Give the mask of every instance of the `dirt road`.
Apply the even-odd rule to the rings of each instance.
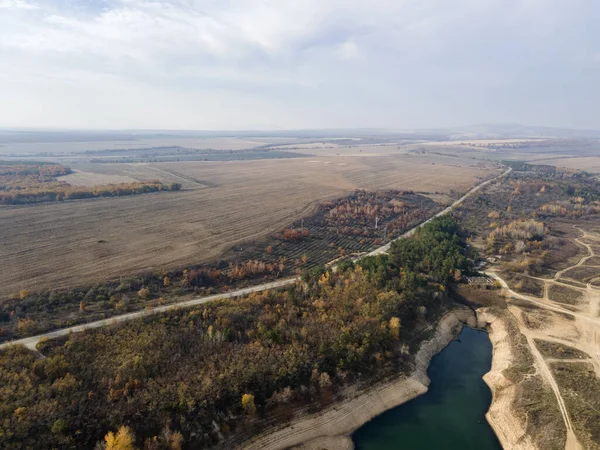
[[[458,206],[462,204],[469,197],[491,183],[509,174],[513,169],[508,169],[507,171],[497,177],[491,179],[476,186],[445,209],[441,211],[426,221],[403,234],[402,236],[374,250],[367,255],[372,256],[386,253],[390,250],[392,242],[398,239],[409,237],[415,233],[417,229],[423,226],[438,217],[440,217],[449,213]]]
[[[534,278],[544,283],[544,297],[540,299],[513,291],[503,278],[494,271],[489,271],[488,275],[498,281],[508,296],[509,310],[518,321],[520,332],[526,337],[531,353],[535,359],[538,370],[553,390],[567,430],[565,449],[570,450],[577,450],[582,448],[574,430],[570,415],[559,386],[549,364],[566,363],[566,359],[558,360],[548,357],[544,357],[536,345],[536,341],[547,341],[574,348],[588,354],[589,358],[569,359],[568,363],[584,363],[593,365],[596,373],[600,378],[600,321],[598,312],[600,311],[600,289],[589,283],[584,289],[560,282],[571,269],[584,266],[586,262],[596,255],[592,246],[583,240],[590,238],[597,240],[600,236],[578,229],[583,235],[576,242],[587,249],[588,255],[580,258],[575,264],[556,272],[552,279]],[[548,293],[551,286],[567,287],[583,293],[585,301],[580,306],[565,308],[549,298]],[[527,312],[513,300],[524,301],[533,305],[539,310],[548,313],[559,313],[546,318],[542,326],[532,327],[523,320],[532,312]]]
[[[226,293],[198,298],[183,302],[159,307],[149,310],[144,310],[125,314],[98,321],[48,332],[43,334],[0,344],[0,349],[4,348],[10,345],[23,345],[32,350],[35,350],[37,343],[44,337],[51,339],[83,331],[89,329],[99,328],[112,325],[153,315],[180,308],[187,308],[218,300],[229,299],[250,294],[250,293],[257,292],[284,287],[293,284],[299,279],[294,277],[263,284]]]
[[[57,330],[34,336],[0,344],[0,350],[10,345],[23,345],[30,349],[35,350],[37,344],[42,338],[46,337],[50,339],[68,335],[90,329],[99,328],[111,325],[141,318],[181,308],[187,308],[213,301],[233,298],[243,296],[250,293],[285,287],[293,284],[298,280],[297,276],[238,290],[226,293],[199,298],[184,302],[158,307],[151,310],[145,310],[121,315],[106,319]],[[461,204],[464,200],[485,186],[509,174],[512,169],[508,169],[507,171],[500,175],[482,183],[476,186],[451,205],[430,219],[405,233],[397,239],[400,239],[411,236],[418,229],[435,218],[449,213],[457,206]],[[373,251],[368,255],[375,255],[385,253],[389,250],[392,240],[391,242]]]

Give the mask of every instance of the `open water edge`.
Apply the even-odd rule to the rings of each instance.
[[[490,405],[492,397],[490,390],[481,377],[490,370],[492,357],[492,345],[486,332],[464,327],[458,338],[453,341],[441,352],[432,359],[428,372],[431,382],[429,390],[426,394],[386,412],[370,421],[354,433],[352,437],[357,450],[390,450],[394,449],[419,450],[443,449],[448,450],[476,449],[481,450],[501,450],[500,443],[484,417]]]

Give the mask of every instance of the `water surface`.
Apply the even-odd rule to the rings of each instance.
[[[394,449],[419,450],[464,450],[468,449],[487,450],[501,450],[501,446],[484,416],[491,402],[491,392],[482,379],[483,374],[487,373],[491,367],[492,347],[487,333],[465,327],[458,338],[439,354],[433,358],[428,372],[431,382],[429,391],[424,395],[377,417],[358,430],[352,435],[357,450],[390,450]]]

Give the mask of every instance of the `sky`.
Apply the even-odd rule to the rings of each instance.
[[[448,127],[484,123],[510,123],[600,130],[600,0],[0,0],[0,127],[111,129],[186,129],[191,130],[337,128],[382,128],[403,129]]]

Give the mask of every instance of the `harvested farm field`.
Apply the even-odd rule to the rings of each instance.
[[[551,159],[536,160],[535,163],[551,165],[555,166],[582,170],[593,173],[600,173],[600,157],[594,156],[590,156],[586,157],[567,157]]]
[[[99,165],[100,173],[130,177],[137,180],[156,179],[167,182],[180,181],[184,190],[129,197],[94,199],[60,203],[0,208],[0,252],[3,256],[3,269],[0,273],[0,297],[12,296],[23,289],[33,290],[69,287],[111,279],[149,269],[167,269],[217,260],[227,250],[268,236],[314,210],[319,202],[340,197],[358,189],[374,190],[393,189],[442,194],[464,192],[482,180],[498,174],[498,168],[468,159],[402,155],[386,157],[318,157],[251,161],[120,164]],[[93,164],[85,167],[85,171],[93,171]]]

